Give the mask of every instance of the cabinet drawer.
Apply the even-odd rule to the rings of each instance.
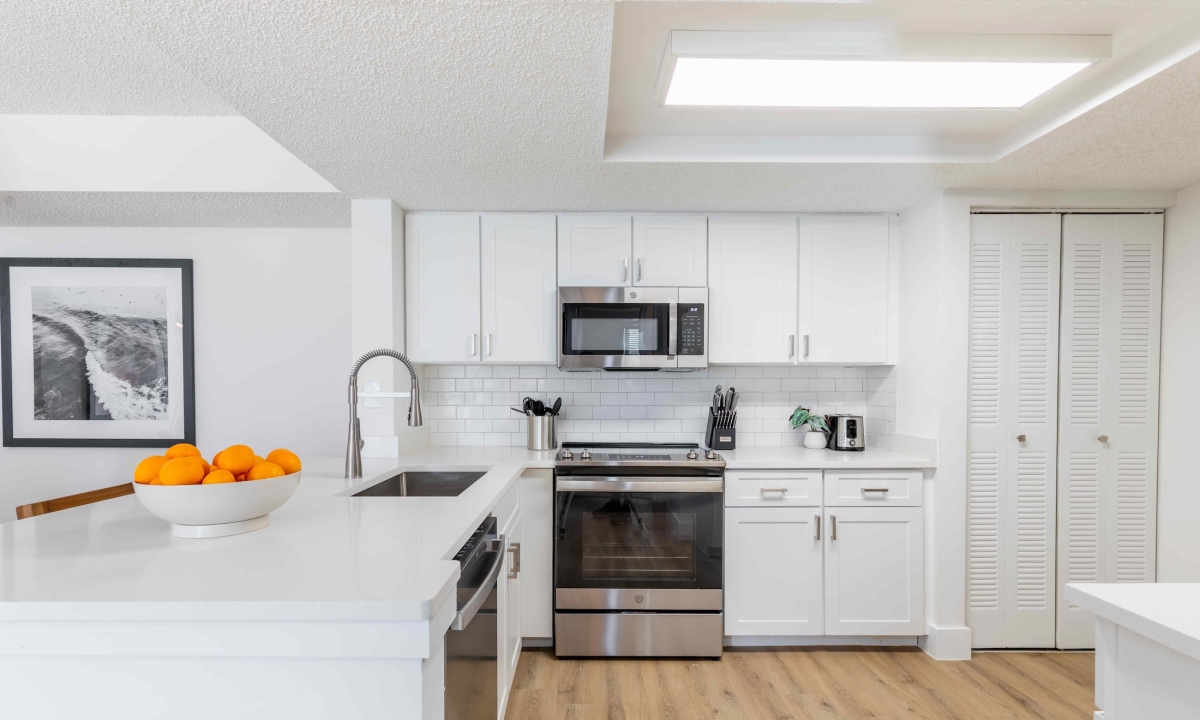
[[[888,471],[884,470],[868,471],[828,471],[824,471],[824,505],[829,506],[921,506],[923,501],[923,472],[907,470]]]
[[[724,499],[726,507],[749,506],[764,506],[775,507],[796,506],[819,507],[821,503],[821,471],[773,470],[742,470],[726,472]]]

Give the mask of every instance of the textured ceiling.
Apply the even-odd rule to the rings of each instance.
[[[72,72],[67,49],[54,66],[32,67],[16,102],[6,97],[3,112],[129,112],[184,113],[240,112],[345,193],[340,200],[250,197],[241,203],[188,194],[156,198],[145,213],[167,224],[231,225],[237,220],[198,221],[210,213],[268,220],[257,224],[329,226],[348,223],[347,198],[390,197],[404,208],[425,210],[898,211],[942,188],[1117,189],[1174,189],[1200,181],[1200,57],[1188,59],[992,165],[739,164],[603,163],[613,7],[611,3],[588,0],[285,0],[247,3],[242,0],[106,0],[122,36],[109,42],[99,33],[82,33],[108,70],[87,81],[71,81],[42,97],[35,89]],[[18,208],[30,217],[74,217],[104,222],[107,204],[123,207],[118,217],[138,217],[145,195],[70,194],[10,199],[0,205],[0,223],[11,224]],[[142,64],[122,70],[123,77],[145,83],[153,98],[93,88],[137,54]],[[79,2],[42,0],[40,13],[63,22]],[[141,49],[112,52],[115,43]]]

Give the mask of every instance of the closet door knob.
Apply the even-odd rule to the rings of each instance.
[[[1026,441],[1026,435],[1022,434],[1016,436],[1017,441],[1022,443]]]
[[[1108,436],[1106,435],[1101,435],[1097,438],[1099,442],[1107,444],[1109,440]]]

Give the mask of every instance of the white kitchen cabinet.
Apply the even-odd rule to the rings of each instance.
[[[520,214],[486,215],[482,216],[480,293],[481,301],[481,360],[495,363],[553,362],[555,358],[557,298],[556,275],[556,218],[552,215]]]
[[[663,287],[705,287],[707,283],[707,219],[705,215],[635,215],[633,219],[633,285]]]
[[[797,225],[795,216],[710,216],[709,221],[709,362],[716,363],[792,363],[797,358]]]
[[[891,280],[893,267],[898,264],[898,246],[887,215],[802,215],[799,219],[798,345],[797,359],[802,362],[862,364],[888,362],[892,306]]]
[[[923,610],[923,508],[917,507],[826,507],[825,512],[825,633],[829,635],[920,635],[925,633]]]
[[[1095,621],[1091,613],[1069,604],[1065,596],[1065,583],[1156,582],[1156,535],[1159,368],[1162,280],[1163,214],[1065,215],[1062,234],[1062,316],[1060,325],[1058,463],[1058,590],[1057,647],[1067,649],[1094,647]]]
[[[548,469],[530,469],[523,474],[520,483],[522,569],[520,573],[521,583],[521,633],[524,638],[551,639],[553,635],[553,487],[553,472]]]
[[[406,266],[406,355],[416,362],[469,362],[479,359],[480,345],[480,220],[477,214],[409,214],[406,218],[405,254]]]
[[[631,285],[633,276],[632,257],[632,219],[630,215],[603,214],[569,214],[557,216],[558,270],[557,284],[564,287],[579,286],[615,287]]]
[[[967,474],[968,528],[967,622],[975,648],[1049,648],[1055,646],[1055,583],[1057,414],[1061,214],[977,214],[971,216],[971,242],[969,316]]]
[[[497,582],[497,630],[498,716],[503,718],[522,647],[520,574],[521,558],[520,532],[521,510],[518,503],[516,509],[505,519],[502,513],[498,512],[498,532],[504,539],[504,557],[502,570]]]
[[[725,563],[725,634],[730,635],[769,636],[792,635],[820,635],[824,633],[822,541],[820,537],[821,509],[794,507],[732,507],[725,510],[726,536]]]

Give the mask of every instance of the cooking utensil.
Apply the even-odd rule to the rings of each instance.
[[[731,386],[731,387],[727,389],[723,403],[723,408],[728,411],[732,411],[732,401],[735,394],[735,388]]]
[[[541,400],[536,400],[533,404],[533,411],[536,416],[544,416],[546,413],[546,409],[544,404]]]
[[[558,397],[551,408],[550,413],[553,417],[558,415],[562,405],[562,398]]]
[[[712,406],[714,413],[719,413],[722,408],[722,386],[717,385],[714,392]]]
[[[728,409],[731,413],[735,411],[738,401],[740,397],[740,393],[734,392],[732,387],[731,389],[730,389],[733,393]]]
[[[524,409],[520,409],[512,407],[509,409],[522,414],[528,414]]]
[[[527,396],[522,400],[522,406],[524,410],[526,415],[533,415],[533,399]]]

